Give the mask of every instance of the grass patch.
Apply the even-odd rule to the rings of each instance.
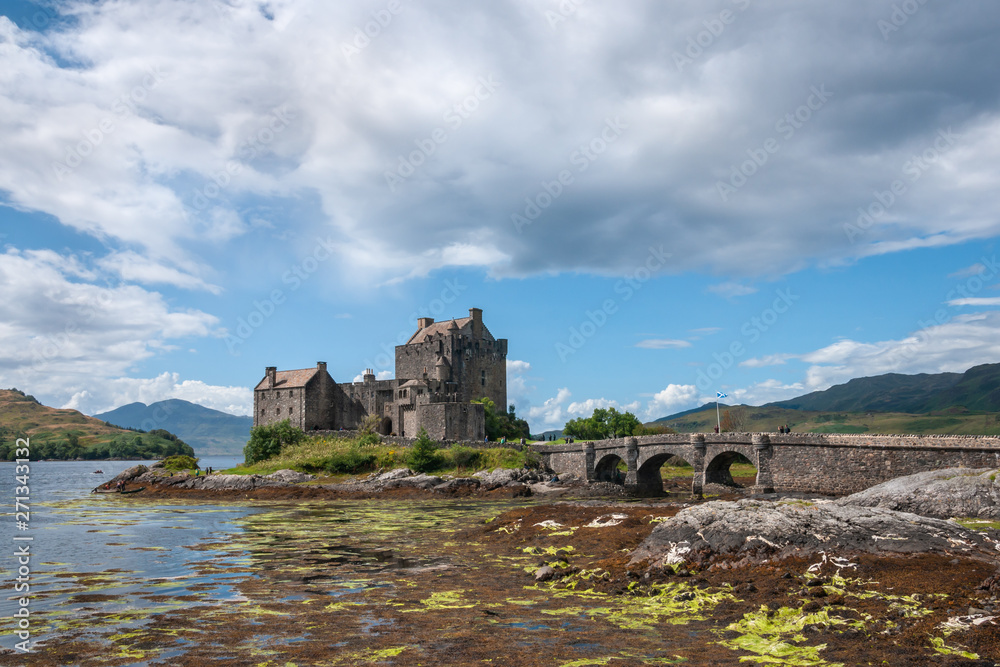
[[[974,518],[958,518],[954,520],[959,524],[968,529],[977,531],[996,530],[1000,530],[1000,521],[993,521]]]
[[[192,457],[183,455],[174,455],[163,460],[163,466],[167,471],[178,472],[188,470],[199,469],[198,460]]]
[[[371,438],[341,438],[325,436],[313,436],[293,445],[287,446],[277,455],[251,465],[242,465],[227,471],[233,474],[268,474],[284,468],[311,474],[328,475],[355,475],[409,466],[412,448],[378,442],[372,442]],[[458,445],[440,449],[435,450],[434,466],[426,471],[462,475],[484,469],[537,467],[540,462],[538,455],[531,452],[499,447],[486,449],[477,449]]]

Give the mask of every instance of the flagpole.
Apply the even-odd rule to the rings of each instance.
[[[717,411],[717,432],[721,433],[721,419],[719,409],[719,399],[725,398],[729,395],[721,391],[717,391],[716,405]]]

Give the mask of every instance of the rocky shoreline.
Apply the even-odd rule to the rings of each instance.
[[[316,476],[289,470],[281,470],[267,475],[201,474],[193,475],[188,472],[173,473],[160,466],[137,465],[124,471],[108,482],[94,489],[97,493],[115,489],[120,482],[125,492],[140,490],[138,496],[180,496],[194,498],[298,498],[453,497],[457,496],[514,497],[538,496],[555,498],[569,494],[576,496],[625,497],[626,493],[621,486],[608,483],[588,484],[574,478],[560,477],[530,469],[498,469],[491,471],[480,471],[471,476],[439,476],[417,473],[407,468],[375,473],[342,483],[320,483]]]
[[[433,566],[406,570],[411,586],[397,598],[382,599],[381,587],[353,600],[342,614],[325,598],[312,616],[276,603],[272,610],[288,615],[269,617],[270,628],[296,638],[304,622],[339,633],[365,610],[389,622],[394,631],[374,635],[359,630],[349,647],[361,656],[416,646],[429,657],[442,627],[468,628],[469,641],[449,643],[450,664],[473,664],[504,655],[514,664],[665,664],[730,665],[740,663],[791,665],[945,665],[985,667],[1000,664],[1000,524],[995,522],[997,470],[953,470],[899,479],[841,499],[779,496],[638,499],[617,497],[577,499],[601,488],[574,480],[550,481],[528,470],[483,472],[462,479],[420,475],[401,468],[334,485],[288,470],[261,476],[171,474],[163,469],[136,467],[121,475],[126,489],[147,487],[135,497],[158,496],[241,500],[245,499],[370,498],[400,511],[409,505],[395,499],[498,499],[531,494],[544,502],[504,501],[500,515],[457,533],[435,546]],[[296,571],[304,586],[331,570],[316,552],[273,572]],[[585,638],[589,645],[618,648],[596,661],[580,662],[572,647]],[[328,642],[315,649],[295,643],[285,657],[309,660],[328,653]],[[537,643],[518,644],[527,626],[560,657],[536,652]],[[230,622],[217,636],[258,632],[256,626],[234,630]],[[562,631],[564,620],[584,634],[570,641]],[[254,572],[267,586],[269,569]],[[523,617],[528,609],[538,609],[529,622]]]

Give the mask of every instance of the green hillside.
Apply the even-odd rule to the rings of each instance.
[[[740,406],[722,408],[723,418],[728,410],[745,417],[744,424],[737,430],[755,432],[777,432],[780,426],[788,425],[793,432],[824,433],[849,433],[939,435],[1000,435],[1000,412],[973,412],[960,409],[926,414],[798,410],[769,405],[760,407]],[[717,422],[714,405],[677,417],[656,421],[658,425],[667,425],[681,433],[712,432]]]
[[[764,407],[778,407],[810,411],[926,413],[961,408],[969,411],[1000,412],[1000,364],[985,364],[970,369],[964,373],[919,374],[915,375],[888,374],[853,379],[846,383],[791,399],[768,404]]]
[[[249,416],[237,416],[178,399],[170,399],[151,404],[135,403],[123,406],[109,412],[93,415],[98,419],[108,421],[119,426],[144,429],[161,428],[176,434],[198,451],[199,455],[242,455],[253,425],[253,418]]]
[[[191,447],[166,430],[158,429],[148,433],[116,427],[98,419],[84,415],[76,410],[56,409],[42,405],[33,397],[15,389],[0,391],[0,460],[11,460],[15,458],[16,442],[17,438],[30,438],[31,459],[148,459],[177,454],[195,455]]]

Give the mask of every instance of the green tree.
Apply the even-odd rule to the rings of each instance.
[[[613,438],[629,436],[635,434],[635,430],[642,425],[639,419],[633,414],[629,412],[619,413],[614,408],[610,408],[609,411],[608,425]]]
[[[407,456],[407,463],[411,469],[417,472],[429,472],[439,467],[442,460],[436,449],[435,443],[430,438],[425,429],[421,427],[417,437],[410,449]]]
[[[618,412],[616,408],[596,408],[591,417],[574,419],[567,422],[563,430],[564,434],[581,439],[593,440],[622,437],[633,435],[643,426],[635,415],[627,411],[622,413]]]
[[[276,423],[254,427],[251,430],[250,438],[244,449],[245,463],[251,464],[268,459],[280,453],[284,447],[301,442],[306,437],[300,428],[291,426],[290,421],[286,419]],[[188,449],[193,456],[193,449],[186,445],[182,446]]]
[[[484,404],[486,436],[491,440],[496,441],[503,437],[512,440],[530,437],[530,428],[526,421],[517,417],[515,411],[515,407],[512,403],[506,413],[498,411],[494,402],[488,396],[471,402]]]

